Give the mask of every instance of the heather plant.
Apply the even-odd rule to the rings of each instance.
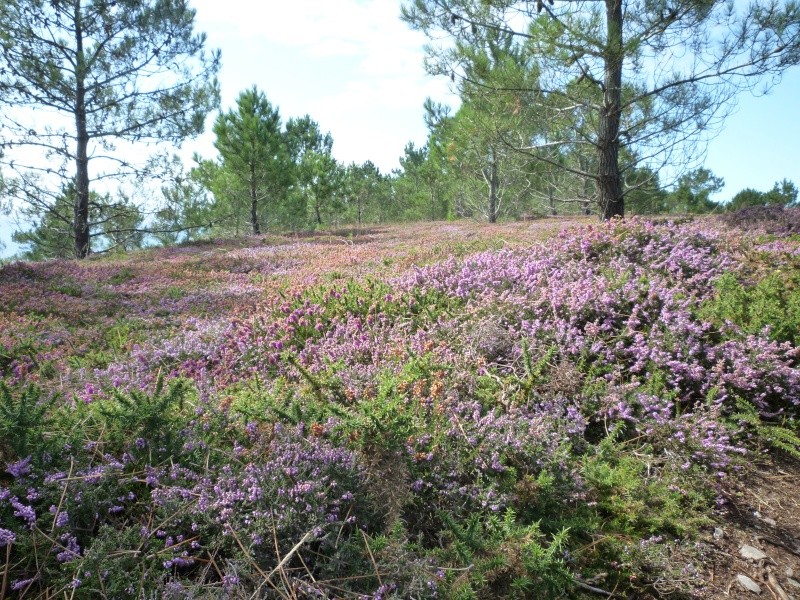
[[[8,346],[2,345],[0,352],[0,374],[13,380],[20,381],[30,372],[34,370],[38,367],[38,363],[37,358],[40,352],[38,345],[34,340],[30,338],[18,341],[12,345]]]
[[[15,528],[15,543],[8,553],[15,561],[10,581],[12,590],[32,596],[53,586],[59,589],[76,589],[88,576],[101,587],[108,583],[100,572],[76,569],[77,563],[90,554],[95,542],[103,546],[107,532],[118,532],[134,525],[137,519],[147,519],[153,516],[145,500],[149,494],[143,478],[148,459],[142,457],[150,445],[162,450],[163,436],[171,436],[173,431],[161,427],[175,424],[174,417],[162,418],[161,423],[153,422],[152,406],[160,403],[162,408],[171,408],[161,401],[161,390],[157,389],[152,398],[117,396],[116,401],[128,409],[114,412],[106,411],[100,404],[92,405],[81,402],[71,405],[40,401],[34,387],[28,387],[18,393],[15,405],[28,411],[4,411],[3,422],[8,421],[8,412],[16,418],[26,414],[27,423],[18,423],[17,436],[27,433],[41,436],[33,450],[9,436],[15,456],[6,456],[6,471],[14,478],[1,494],[0,511],[4,522]],[[171,402],[184,390],[174,383],[166,395]],[[146,556],[146,540],[141,540],[132,557]],[[3,394],[4,405],[15,396],[5,387]],[[144,560],[141,568],[149,568],[150,561]],[[180,453],[175,452],[171,456],[179,460]],[[126,548],[115,549],[125,555]]]
[[[663,564],[673,552],[687,562],[696,561],[690,542],[748,453],[763,447],[796,450],[800,381],[792,321],[794,281],[768,275],[794,261],[790,247],[772,248],[704,221],[655,225],[635,220],[568,231],[544,244],[510,247],[477,238],[462,255],[386,277],[386,267],[402,268],[427,250],[397,248],[393,239],[382,257],[363,244],[225,248],[218,243],[163,251],[162,264],[85,262],[75,276],[92,302],[80,320],[15,313],[47,304],[21,290],[44,289],[65,273],[63,264],[9,266],[1,293],[16,299],[0,306],[3,380],[2,461],[0,547],[12,557],[1,563],[15,598],[68,593],[74,597],[374,597],[549,597],[574,591],[580,580],[604,582],[601,587],[652,593],[659,589],[687,591],[699,574]],[[91,273],[102,273],[110,298],[98,300],[86,280]],[[135,304],[124,313],[107,313],[123,296]]]
[[[70,407],[52,407],[37,415],[47,431],[62,430],[61,447],[37,462],[3,453],[11,481],[1,489],[0,502],[5,546],[9,545],[5,574],[13,591],[20,596],[36,597],[66,590],[75,598],[105,595],[118,598],[148,596],[165,587],[190,589],[202,572],[207,589],[258,589],[284,586],[281,577],[265,578],[265,573],[286,569],[295,583],[344,579],[369,569],[367,544],[358,528],[371,529],[380,522],[363,494],[355,495],[364,474],[354,453],[334,446],[301,424],[290,428],[277,424],[266,427],[229,419],[224,412],[202,400],[180,379],[162,388],[160,379],[152,393],[119,393]],[[304,555],[282,564],[299,542]],[[356,589],[369,589],[370,581],[357,580]],[[19,402],[27,402],[34,394],[25,390]],[[15,443],[11,451],[28,449]]]
[[[729,360],[739,361],[740,367],[749,367],[749,386],[740,386],[733,398],[732,408],[728,415],[731,422],[737,424],[745,435],[753,436],[760,443],[800,456],[800,439],[798,425],[797,399],[791,389],[785,390],[779,385],[769,411],[764,411],[764,401],[769,393],[763,386],[778,371],[793,370],[797,362],[793,354],[798,342],[798,329],[800,325],[800,296],[793,257],[786,266],[783,253],[769,253],[761,256],[761,261],[772,267],[772,271],[756,279],[739,276],[733,272],[725,273],[716,283],[713,295],[701,305],[699,312],[700,316],[714,323],[723,337],[747,340],[747,344],[758,346],[757,356],[761,363],[745,359],[740,352],[730,352]],[[785,353],[786,358],[782,361],[769,360],[768,356]],[[736,342],[728,339],[724,344],[732,347]],[[762,382],[761,388],[752,384],[758,381]]]
[[[758,232],[763,234],[780,236],[795,235],[800,231],[800,213],[795,209],[788,209],[782,206],[750,206],[734,212],[725,213],[720,219],[725,225],[741,230]]]

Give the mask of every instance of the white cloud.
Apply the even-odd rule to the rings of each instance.
[[[308,113],[334,136],[334,154],[343,162],[372,160],[385,172],[396,166],[402,149],[410,139],[422,144],[426,134],[422,117],[422,104],[427,95],[446,101],[447,81],[426,76],[423,66],[425,36],[409,29],[399,18],[401,4],[384,0],[308,0],[304,2],[274,3],[253,15],[252,3],[245,0],[195,0],[197,30],[208,33],[208,46],[221,48],[223,66],[220,74],[224,108],[232,104],[240,91],[255,84],[279,107],[284,118]]]

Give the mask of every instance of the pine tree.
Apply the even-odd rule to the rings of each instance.
[[[408,0],[403,7],[403,19],[432,38],[425,65],[431,73],[447,76],[455,82],[481,86],[487,95],[518,93],[522,104],[540,120],[558,125],[546,135],[515,142],[516,149],[555,167],[560,165],[560,157],[588,148],[595,156],[585,169],[567,162],[562,167],[595,183],[601,218],[607,219],[624,214],[625,179],[641,165],[656,169],[665,164],[684,166],[703,153],[704,141],[725,116],[736,93],[766,80],[773,83],[784,70],[800,62],[800,6],[795,0],[756,0],[750,3],[709,0]],[[486,82],[475,76],[486,38],[499,34],[514,38],[513,48],[528,57],[529,78],[517,81]],[[440,43],[448,35],[454,43]]]
[[[272,200],[273,205],[282,202],[291,183],[289,150],[285,142],[281,129],[281,120],[278,109],[273,107],[262,92],[254,87],[239,94],[236,108],[218,116],[213,128],[216,137],[215,145],[221,156],[223,170],[235,180],[246,195],[249,207],[250,223],[253,234],[261,234],[265,200]],[[233,203],[238,203],[238,198],[228,198]]]
[[[90,189],[97,180],[152,174],[145,163],[132,161],[131,156],[141,152],[126,145],[124,155],[116,146],[121,142],[139,143],[178,142],[202,132],[206,114],[219,103],[216,76],[219,66],[219,53],[205,53],[205,36],[193,33],[194,12],[185,0],[4,0],[0,5],[0,103],[5,104],[2,123],[8,135],[1,149],[4,163],[16,173],[15,197],[43,211],[54,211],[62,188],[73,180],[75,192],[67,213],[58,208],[60,220],[69,220],[75,257],[84,258],[91,252]]]

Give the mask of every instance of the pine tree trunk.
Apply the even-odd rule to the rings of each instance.
[[[76,195],[74,200],[73,223],[74,248],[75,256],[80,259],[85,258],[90,252],[89,209],[89,197],[88,148],[89,138],[87,128],[87,122],[85,100],[85,66],[83,58],[83,34],[81,22],[80,6],[78,2],[75,9],[75,33],[78,62],[76,66],[76,96],[75,109],[76,131],[76,174],[75,181]]]
[[[76,165],[76,196],[74,202],[73,229],[75,257],[80,259],[85,258],[90,253],[89,208],[88,139],[85,110],[80,109],[76,115],[77,132]]]
[[[584,185],[584,191],[583,212],[584,216],[589,216],[591,213],[590,201],[589,199],[591,196],[591,181],[587,178],[585,178],[583,183]],[[582,169],[586,172],[586,167],[582,165]]]
[[[621,0],[605,0],[607,17],[607,42],[605,54],[604,100],[600,115],[598,138],[598,191],[601,219],[606,220],[619,216],[624,216],[624,206],[623,193],[619,168],[619,136],[621,105],[621,89],[623,58],[622,24],[623,20]]]
[[[497,158],[493,150],[492,155],[490,182],[489,212],[488,217],[489,223],[496,223],[498,210],[498,199],[499,179],[497,169]]]
[[[251,202],[250,215],[253,235],[259,235],[261,232],[257,213],[258,203],[257,188],[255,178],[255,164],[250,164],[250,198]]]

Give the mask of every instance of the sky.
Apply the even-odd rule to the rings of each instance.
[[[196,11],[195,30],[207,34],[207,47],[222,50],[222,67],[219,75],[223,111],[233,107],[238,94],[256,84],[285,119],[308,114],[334,138],[333,153],[341,163],[372,161],[386,174],[399,166],[399,158],[409,140],[420,146],[427,138],[422,106],[426,96],[449,105],[458,105],[446,78],[427,76],[423,67],[425,35],[412,30],[399,19],[400,0],[310,0],[257,4],[249,0],[191,0]],[[709,144],[705,166],[724,179],[726,186],[715,199],[726,200],[745,187],[766,191],[784,177],[800,185],[800,67],[793,68],[765,97],[744,93],[738,97],[737,106],[716,138]],[[208,132],[198,139],[184,144],[183,155],[189,157],[195,151],[208,158],[215,156],[212,133]],[[0,217],[0,241],[6,243],[5,255],[15,250],[10,242],[10,220]],[[208,130],[215,117],[209,115]]]
[[[449,93],[447,78],[426,76],[423,66],[425,35],[412,30],[399,19],[399,0],[305,0],[301,2],[274,2],[262,13],[246,18],[252,12],[250,0],[194,0],[197,30],[207,32],[209,46],[222,49],[221,89],[223,109],[231,108],[240,92],[255,84],[278,106],[284,119],[309,113],[334,139],[334,155],[342,162],[371,160],[385,172],[397,167],[407,141],[423,144],[426,139],[422,105],[426,97],[455,106],[457,97]],[[705,166],[724,179],[726,184],[718,199],[728,199],[746,186],[765,191],[785,177],[800,185],[800,67],[793,68],[767,95],[739,94],[736,107],[717,137],[709,144]],[[203,146],[212,155],[211,136],[205,136]]]
[[[239,93],[255,85],[278,107],[284,120],[308,114],[333,136],[335,158],[346,163],[370,160],[386,173],[397,167],[405,145],[410,141],[424,145],[428,134],[423,122],[423,101],[429,96],[453,104],[458,99],[448,94],[448,79],[426,76],[423,65],[425,35],[412,30],[399,19],[400,3],[396,0],[305,0],[301,2],[274,2],[256,15],[252,14],[252,3],[248,0],[192,0],[196,12],[196,30],[206,32],[208,47],[222,49],[222,65],[220,76],[223,109],[232,108]],[[213,155],[212,136],[204,136],[205,148]]]

